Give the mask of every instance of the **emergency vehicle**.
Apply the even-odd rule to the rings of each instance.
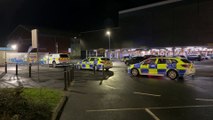
[[[195,74],[195,68],[193,64],[194,63],[192,63],[186,59],[178,57],[157,57],[155,58],[150,58],[143,61],[139,63],[133,64],[128,67],[128,73],[134,76],[143,75],[160,76],[166,76],[172,80],[179,78],[183,78],[185,76],[191,76]]]
[[[88,58],[83,60],[77,63],[78,70],[79,69],[93,69],[95,66],[95,70],[103,70],[103,68],[107,70],[108,70],[113,67],[112,61],[108,58],[104,57],[90,57]]]
[[[69,65],[70,61],[69,55],[65,53],[56,53],[54,54],[49,54],[49,64],[50,64],[55,68],[57,66],[65,66]]]

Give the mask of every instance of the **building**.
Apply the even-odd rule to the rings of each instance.
[[[12,32],[8,37],[8,45],[13,44],[17,44],[18,48],[17,49],[18,52],[27,52],[30,47],[31,45],[32,47],[31,30],[34,29],[38,29],[38,43],[39,51],[43,52],[56,53],[71,53],[71,56],[79,57],[80,55],[80,40],[75,36],[77,35],[73,33],[68,31],[62,31],[50,29],[43,28],[30,26],[18,25]]]
[[[166,47],[171,46],[169,47],[182,46],[208,46],[208,44],[213,43],[212,39],[213,37],[213,15],[212,17],[213,11],[212,7],[213,5],[213,0],[165,0],[165,1],[137,7],[125,10],[119,11],[119,22],[121,41],[133,41],[132,47],[140,47],[141,45],[145,46],[154,47]]]
[[[195,54],[204,54],[213,53],[213,40],[212,42],[213,34],[213,10],[212,8],[213,4],[213,0],[167,0],[163,1],[141,6],[125,10],[119,11],[119,25],[118,29],[112,29],[111,49],[119,51],[119,56],[130,55],[143,55],[147,54],[166,55],[175,55],[182,54],[180,55]],[[108,49],[107,45],[107,38],[104,34],[107,29],[96,31],[85,33],[83,33],[84,40],[90,41],[89,45],[94,43],[91,41],[102,41],[99,45],[103,48]],[[96,49],[98,48],[91,45],[90,49]]]

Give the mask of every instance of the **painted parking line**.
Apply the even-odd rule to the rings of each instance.
[[[156,120],[160,120],[156,115],[147,108],[145,108],[145,111],[149,114]]]
[[[207,99],[201,98],[197,98],[194,100],[200,101],[213,102],[213,99]]]
[[[109,85],[104,85],[107,87],[113,89],[118,89]]]
[[[90,110],[86,110],[86,112],[113,112],[128,111],[135,111],[148,109],[151,110],[160,110],[173,109],[177,109],[192,108],[209,108],[213,107],[213,105],[191,105],[187,106],[177,106],[161,107],[150,107],[142,108],[144,107],[140,108],[116,108],[102,109]]]
[[[141,92],[133,92],[133,94],[141,95],[152,96],[156,97],[160,97],[161,95],[154,94]]]

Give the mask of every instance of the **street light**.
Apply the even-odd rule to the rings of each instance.
[[[107,31],[106,34],[108,36],[109,40],[109,57],[111,60],[110,49],[110,38],[111,32],[109,31]]]
[[[18,49],[17,48],[17,45],[15,44],[10,47],[14,50]]]

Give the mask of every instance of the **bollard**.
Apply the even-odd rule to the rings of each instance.
[[[31,79],[31,66],[32,66],[30,62],[29,67],[29,76]]]
[[[73,63],[72,75],[72,82],[74,79],[74,72],[75,68],[74,70],[74,65]]]
[[[16,75],[18,75],[18,64],[16,62]]]
[[[93,66],[93,71],[95,75],[95,63]]]
[[[104,66],[102,66],[102,70],[103,76],[105,75],[104,72]]]
[[[5,73],[7,73],[7,62],[5,62]]]
[[[67,70],[65,66],[64,69],[64,90],[67,91]]]
[[[70,85],[70,68],[68,68],[67,71],[67,82],[69,88]]]
[[[73,75],[72,77],[72,71],[74,67],[75,66],[70,66],[70,72],[69,70],[70,75],[69,73],[70,77],[70,81],[68,82],[70,82],[69,85],[71,83],[73,79],[72,80]]]

